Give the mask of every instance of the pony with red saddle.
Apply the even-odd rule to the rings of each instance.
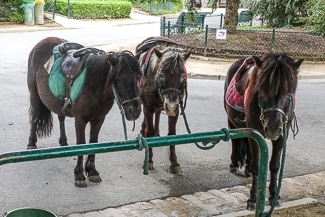
[[[283,147],[283,142],[286,141],[290,126],[295,131],[296,122],[292,125],[292,121],[296,121],[294,110],[295,106],[295,94],[297,86],[298,76],[298,70],[304,59],[295,60],[283,53],[269,53],[261,57],[254,56],[238,60],[229,67],[225,81],[224,92],[224,106],[228,119],[228,126],[230,129],[241,128],[252,128],[257,130],[266,138],[272,141],[272,153],[269,166],[270,172],[269,199],[270,205],[273,202],[277,188],[277,176],[280,164],[280,158]],[[246,164],[245,172],[246,176],[253,175],[252,185],[249,198],[247,202],[247,209],[255,209],[257,188],[257,180],[259,165],[259,147],[256,140],[245,138],[239,139],[232,139],[232,152],[231,157],[230,172],[234,173],[238,173],[240,167]]]
[[[37,43],[31,51],[28,60],[28,69],[27,82],[30,95],[30,123],[31,127],[30,131],[29,142],[27,146],[28,150],[37,148],[36,143],[38,137],[50,136],[53,124],[52,121],[52,112],[57,113],[60,125],[60,137],[59,142],[61,146],[68,146],[65,130],[65,117],[74,117],[75,121],[76,140],[77,144],[86,144],[85,131],[87,123],[90,123],[90,134],[89,143],[97,143],[100,130],[106,116],[111,109],[115,99],[127,120],[134,121],[140,116],[141,108],[138,85],[142,76],[140,66],[136,58],[130,51],[112,52],[106,52],[93,48],[88,48],[76,43],[69,42],[63,39],[55,37],[48,37]],[[97,183],[102,181],[98,172],[95,167],[95,154],[89,155],[83,168],[83,156],[78,156],[77,164],[74,170],[75,182],[75,186],[80,187],[86,187],[87,185],[85,174],[91,182]]]

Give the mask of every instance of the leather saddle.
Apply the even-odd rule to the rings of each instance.
[[[158,45],[171,46],[179,46],[179,44],[171,39],[166,37],[160,36],[156,36],[158,37],[150,37],[148,38],[136,47],[136,54],[145,52]]]
[[[64,103],[63,107],[61,108],[61,112],[65,113],[65,111],[71,103],[71,88],[74,81],[82,72],[85,69],[86,61],[90,54],[98,55],[99,54],[104,54],[105,52],[99,49],[95,48],[85,47],[80,44],[72,42],[65,42],[67,43],[60,44],[57,49],[61,56],[60,70],[63,75],[66,79],[66,83]]]
[[[255,64],[254,58],[252,57],[247,57],[242,64],[238,69],[236,73],[234,78],[236,79],[235,83],[235,87],[238,92],[240,95],[244,95],[247,87],[250,75],[254,68]]]
[[[73,80],[78,77],[83,70],[85,65],[86,60],[90,54],[96,54],[94,55],[100,54],[105,52],[96,48],[89,48],[77,43],[71,42],[67,42],[60,45],[59,44],[58,50],[61,54],[62,58],[60,66],[61,71],[68,81],[69,80]]]

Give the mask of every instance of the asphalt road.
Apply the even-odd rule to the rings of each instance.
[[[181,165],[182,174],[174,175],[168,173],[168,152],[167,147],[158,148],[154,149],[154,160],[156,169],[147,176],[142,175],[142,165],[144,157],[144,152],[136,151],[130,151],[102,154],[96,155],[96,164],[104,182],[98,184],[89,183],[89,187],[82,189],[74,187],[73,169],[76,163],[76,157],[71,157],[4,165],[0,166],[0,181],[1,185],[0,208],[0,213],[4,213],[10,210],[21,207],[36,207],[50,210],[60,215],[78,212],[103,209],[103,208],[170,196],[176,196],[211,189],[216,189],[250,183],[250,180],[240,177],[235,177],[228,172],[230,152],[230,142],[220,142],[215,148],[209,151],[204,151],[196,148],[194,144],[182,145],[177,147],[178,159]],[[29,95],[26,83],[27,61],[28,53],[37,41],[48,35],[55,35],[69,39],[74,38],[80,38],[80,43],[94,43],[94,39],[87,40],[91,32],[76,29],[34,33],[15,33],[1,34],[0,47],[0,82],[1,86],[0,97],[0,139],[1,143],[0,153],[25,150],[28,141],[29,131],[29,120],[28,116],[29,100]],[[325,139],[324,128],[324,99],[323,92],[325,88],[325,80],[300,80],[298,85],[296,114],[298,118],[299,132],[295,140],[289,136],[285,173],[285,177],[301,175],[325,170],[325,150],[322,143]],[[226,127],[226,118],[222,103],[223,89],[223,81],[201,80],[189,79],[188,89],[189,95],[186,113],[192,132],[203,132],[214,131]],[[118,109],[116,105],[108,115],[99,136],[99,141],[116,141],[123,140],[123,127]],[[58,122],[54,116],[54,130],[51,138],[39,139],[38,148],[57,147],[59,134]],[[74,123],[72,118],[68,118],[66,125],[69,145],[74,145],[75,141]],[[128,122],[127,126],[129,138],[135,138],[140,130],[141,118],[136,123],[135,132],[131,131],[133,124]],[[119,32],[113,40],[127,38],[126,30],[109,29],[113,31]],[[177,134],[187,134],[184,123],[180,116]],[[166,118],[162,115],[161,128],[161,135],[166,135]],[[148,36],[141,35],[133,37],[141,39]],[[102,42],[113,43],[111,38]],[[150,30],[147,34],[153,34]]]

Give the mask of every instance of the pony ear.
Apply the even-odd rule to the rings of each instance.
[[[184,59],[185,61],[190,57],[191,53],[191,51],[188,51],[183,53]]]
[[[154,51],[156,55],[159,59],[163,56],[162,51],[161,53],[158,49],[154,48]]]
[[[111,66],[113,66],[117,65],[118,61],[118,60],[115,54],[113,53],[111,54],[109,54],[108,57],[108,61]]]
[[[252,56],[256,65],[260,68],[261,67],[263,62],[260,58],[256,56]]]
[[[304,61],[304,59],[300,59],[295,62],[294,63],[295,68],[298,69],[303,61]]]

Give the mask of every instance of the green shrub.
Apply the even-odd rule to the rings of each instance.
[[[107,0],[103,1],[97,1],[77,0],[72,3],[70,9],[70,14],[72,18],[77,19],[108,19],[125,18],[129,17],[131,12],[132,6],[131,2],[127,1],[120,1],[116,0],[112,1]],[[68,14],[68,6],[67,1],[63,0],[57,0],[56,9],[57,13],[67,16]]]
[[[24,13],[19,12],[15,11],[17,12],[12,12],[9,16],[9,18],[8,18],[10,22],[17,23],[23,23],[25,18],[24,15]]]

